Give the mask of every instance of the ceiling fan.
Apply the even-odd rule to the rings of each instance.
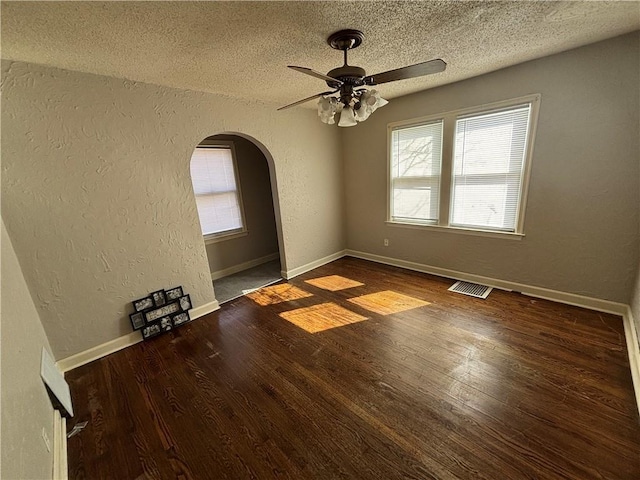
[[[340,119],[338,125],[343,127],[352,126],[367,119],[371,113],[388,102],[382,98],[376,90],[368,90],[366,87],[394,81],[413,78],[445,71],[446,63],[441,59],[436,59],[368,76],[362,67],[348,65],[347,58],[348,50],[356,48],[362,43],[364,36],[362,31],[350,29],[336,32],[328,37],[327,42],[334,49],[343,51],[345,65],[331,70],[325,75],[306,67],[292,66],[287,67],[297,71],[324,80],[332,90],[320,93],[279,108],[278,110],[287,109],[320,97],[318,108],[318,114],[323,122],[330,124],[335,123],[335,114],[340,112]]]

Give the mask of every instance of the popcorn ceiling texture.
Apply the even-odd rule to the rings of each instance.
[[[371,74],[440,57],[448,63],[448,69],[441,74],[382,85],[379,89],[385,97],[390,98],[461,80],[519,63],[640,29],[640,2],[537,2],[533,1],[465,2],[444,1],[328,2],[2,2],[2,58],[10,59],[170,86],[248,98],[283,105],[325,90],[327,86],[321,81],[287,69],[287,65],[307,66],[323,73],[342,64],[342,55],[325,44],[328,34],[343,28],[358,28],[366,34],[364,44],[350,54],[350,63],[364,68]],[[315,101],[303,105],[314,109]]]
[[[130,301],[158,289],[182,285],[197,307],[215,299],[190,179],[189,162],[194,147],[206,137],[220,133],[240,133],[258,140],[271,156],[277,182],[284,268],[295,268],[344,249],[342,176],[338,130],[324,127],[309,110],[292,110],[278,114],[256,102],[241,101],[211,94],[186,91],[17,62],[2,61],[2,215],[56,359],[64,358],[129,333]]]

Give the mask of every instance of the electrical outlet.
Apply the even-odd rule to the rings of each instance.
[[[384,246],[387,247],[389,246],[389,240],[385,238],[383,241]]]
[[[51,444],[48,436],[44,427],[42,429],[42,437],[45,444],[48,452],[51,452]]]

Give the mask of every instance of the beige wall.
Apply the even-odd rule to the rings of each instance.
[[[248,232],[247,236],[220,241],[206,246],[208,260],[211,273],[223,270],[273,254],[278,254],[278,243],[269,170],[267,160],[257,146],[247,139],[233,135],[216,135],[213,140],[233,141],[234,146],[245,217],[245,221]]]
[[[351,249],[444,268],[625,303],[629,303],[639,252],[639,98],[640,66],[639,35],[628,35],[516,66],[454,84],[393,100],[364,123],[343,131],[343,152],[345,164],[347,230],[347,246]],[[387,123],[494,102],[534,93],[542,94],[525,221],[525,239],[518,241],[386,226],[387,168]],[[390,247],[383,247],[383,238],[390,239]]]
[[[258,140],[273,158],[281,217],[285,268],[296,268],[345,248],[338,130],[324,127],[311,110],[299,109],[276,112],[276,106],[218,96],[15,62],[2,62],[2,213],[56,359],[61,359],[131,332],[128,316],[131,301],[154,290],[181,283],[197,307],[215,299],[190,181],[189,162],[194,146],[209,135],[226,132],[239,132]]]
[[[34,304],[30,295],[17,258],[3,222],[1,236],[1,295],[2,321],[0,329],[1,347],[1,395],[2,413],[1,436],[1,460],[0,478],[5,479],[44,479],[52,477],[53,455],[47,450],[41,434],[43,427],[53,443],[53,409],[40,375],[41,347],[51,350]]]

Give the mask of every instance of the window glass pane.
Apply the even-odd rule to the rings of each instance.
[[[229,147],[199,147],[193,153],[191,163],[191,175],[201,227],[204,235],[224,232],[243,228],[239,197],[237,189],[232,152]]]
[[[530,105],[525,105],[506,110],[460,118],[456,122],[451,219],[451,225],[515,231],[520,200],[521,184],[524,166],[529,119]]]
[[[459,184],[454,186],[453,224],[461,225],[503,228],[505,223],[506,211],[504,199],[506,192],[506,185],[497,184],[493,185],[461,185]]]
[[[394,189],[394,195],[395,217],[411,219],[412,218],[421,218],[426,219],[431,218],[431,206],[432,201],[437,202],[437,197],[434,198],[433,192],[429,189],[420,190],[404,189]]]
[[[391,158],[392,199],[391,200],[392,210],[391,217],[420,221],[437,221],[439,205],[439,190],[442,148],[442,120],[428,124],[396,129],[392,133]]]

